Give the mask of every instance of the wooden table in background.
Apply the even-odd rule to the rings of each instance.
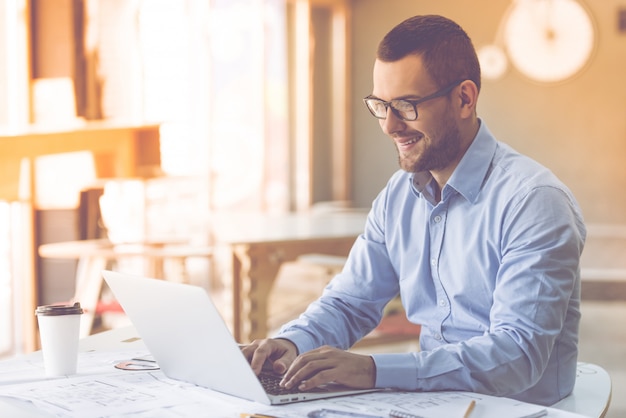
[[[249,342],[257,338],[265,338],[268,333],[268,303],[269,295],[282,263],[296,260],[300,256],[310,253],[347,256],[355,240],[364,229],[367,213],[362,211],[340,211],[321,214],[312,212],[278,215],[256,214],[217,214],[212,217],[211,225],[216,244],[226,246],[229,250],[229,262],[232,276],[233,296],[233,333],[237,342]]]

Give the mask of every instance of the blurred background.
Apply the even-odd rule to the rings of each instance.
[[[592,324],[612,327],[608,355],[597,355],[599,363],[610,358],[620,359],[607,367],[622,385],[625,380],[626,335],[620,319],[624,314],[626,266],[621,262],[626,235],[626,85],[621,64],[626,62],[626,1],[622,0],[439,0],[37,0],[1,0],[0,9],[0,261],[0,353],[28,352],[36,343],[21,326],[33,316],[21,310],[24,297],[34,304],[57,302],[72,293],[76,260],[43,260],[36,249],[43,243],[99,238],[108,232],[128,237],[181,239],[201,245],[210,244],[210,214],[221,211],[300,212],[328,202],[366,209],[397,167],[396,151],[360,101],[372,91],[371,74],[377,43],[390,28],[412,14],[444,14],[465,28],[480,53],[484,78],[477,111],[497,138],[550,168],[575,192],[590,228],[590,246],[586,261],[592,272],[584,283],[583,294]],[[187,272],[201,282],[208,276],[209,262],[195,262]],[[94,207],[99,211],[102,201],[108,201],[108,224],[93,218]],[[599,352],[594,344],[585,354]]]

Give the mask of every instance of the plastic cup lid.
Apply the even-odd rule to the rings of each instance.
[[[81,307],[79,302],[77,302],[72,305],[60,305],[62,304],[40,306],[36,308],[35,315],[53,316],[63,315],[82,314],[83,310]]]

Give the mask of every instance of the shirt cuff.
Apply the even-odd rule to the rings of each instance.
[[[291,341],[296,347],[298,351],[298,355],[309,351],[315,348],[317,348],[314,344],[313,340],[306,333],[295,331],[288,331],[280,333],[273,338],[285,339]]]
[[[375,363],[376,371],[375,388],[390,388],[406,390],[417,390],[417,364],[415,356],[411,353],[395,353],[393,354],[375,354],[371,355]]]

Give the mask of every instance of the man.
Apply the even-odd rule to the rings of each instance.
[[[284,373],[283,386],[307,389],[333,381],[361,389],[374,387],[426,391],[449,390],[472,391],[550,405],[570,394],[575,381],[580,299],[579,261],[586,233],[580,209],[570,191],[547,169],[496,140],[476,112],[481,70],[470,38],[456,23],[439,16],[415,16],[394,27],[379,44],[373,72],[373,94],[363,100],[397,148],[400,167],[374,201],[363,233],[355,242],[344,269],[298,319],[286,324],[275,338],[255,341],[242,349],[257,374],[267,360],[277,373]],[[409,320],[422,325],[420,352],[364,355],[344,351],[378,325],[385,304],[399,293]]]

